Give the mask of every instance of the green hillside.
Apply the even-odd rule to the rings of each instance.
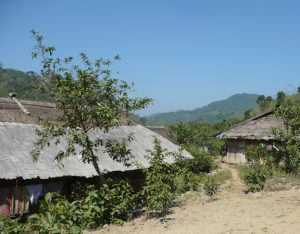
[[[8,94],[12,92],[16,93],[18,98],[20,99],[41,100],[48,100],[49,98],[43,95],[34,88],[40,81],[40,78],[37,76],[32,72],[27,72],[27,73],[13,69],[5,69],[0,66],[0,97],[8,97]]]
[[[256,107],[256,100],[259,95],[249,94],[238,94],[232,96],[225,100],[213,102],[206,106],[192,110],[186,111],[180,111],[157,114],[146,117],[146,122],[143,117],[143,122],[145,122],[149,125],[164,125],[162,126],[173,124],[180,122],[204,122],[215,123],[221,120],[242,117],[245,111]],[[21,99],[40,100],[42,101],[49,100],[49,97],[43,95],[34,88],[40,82],[40,78],[32,72],[27,72],[27,73],[13,69],[6,69],[0,66],[0,97],[7,97],[10,92],[16,93],[18,98]]]
[[[245,94],[237,94],[230,97],[225,100],[217,101],[211,103],[206,106],[192,110],[187,110],[156,114],[146,117],[147,124],[152,125],[160,125],[164,126],[174,124],[180,122],[204,122],[215,123],[224,119],[229,119],[238,118],[244,115],[245,111],[256,107],[256,100],[259,95],[251,94]]]

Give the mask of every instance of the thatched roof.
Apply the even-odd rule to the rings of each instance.
[[[34,142],[37,138],[33,130],[38,127],[37,125],[14,123],[2,123],[0,125],[0,179],[13,179],[19,177],[26,179],[36,178],[38,177],[43,179],[66,176],[77,176],[88,177],[97,176],[96,172],[91,164],[85,164],[80,161],[80,155],[69,157],[63,161],[64,166],[61,170],[53,160],[54,157],[59,150],[63,150],[63,142],[58,145],[52,144],[43,151],[38,162],[33,164],[30,153]],[[153,148],[153,136],[155,136],[162,142],[162,146],[166,148],[170,151],[176,151],[180,148],[161,136],[140,125],[135,126],[122,126],[112,130],[108,133],[104,135],[104,138],[117,140],[123,138],[132,133],[134,140],[127,144],[134,158],[131,160],[146,167],[150,166],[145,158],[146,150]],[[136,164],[126,168],[122,163],[115,162],[104,150],[100,150],[96,153],[99,159],[99,165],[100,169],[104,174],[109,172],[133,170],[137,169]],[[104,134],[100,131],[95,131],[90,133],[93,136]],[[172,163],[174,158],[169,158],[168,162]],[[184,152],[184,156],[191,157],[188,153]]]
[[[30,152],[37,137],[34,131],[39,125],[31,123],[38,123],[43,119],[55,118],[55,109],[53,104],[23,101],[20,102],[32,113],[29,117],[24,113],[11,100],[0,98],[0,179],[13,179],[20,177],[27,179],[39,178],[44,179],[59,177],[70,176],[89,177],[98,176],[92,164],[84,164],[80,159],[80,155],[72,156],[63,160],[64,168],[59,168],[57,164],[53,159],[57,152],[64,149],[64,142],[58,145],[52,144],[42,152],[38,163],[33,163]],[[132,161],[148,168],[149,164],[145,157],[147,150],[153,148],[153,136],[156,136],[161,142],[163,147],[172,152],[178,151],[179,147],[156,133],[140,125],[134,125],[132,126],[122,126],[112,130],[108,133],[104,133],[99,130],[91,131],[91,137],[100,135],[107,139],[121,139],[132,133],[134,139],[128,144],[128,148],[133,156]],[[127,171],[137,169],[137,165],[134,163],[129,167],[115,161],[101,148],[97,153],[99,160],[99,166],[100,170],[103,174],[117,171]],[[192,157],[188,152],[184,151],[183,153],[185,157]],[[174,159],[170,157],[167,162],[174,163]]]
[[[283,123],[281,119],[274,116],[273,112],[268,112],[261,115],[255,117],[239,124],[233,127],[217,136],[217,138],[222,139],[237,139],[260,140],[274,140],[275,138],[273,134],[272,133],[272,129],[274,128],[283,127]]]
[[[12,122],[30,124],[36,124],[40,125],[46,121],[53,121],[59,116],[59,112],[55,108],[55,104],[47,102],[36,101],[22,100],[18,100],[30,113],[30,115],[26,115],[25,113],[20,110],[20,108],[13,99],[9,98],[0,97],[0,122]],[[132,121],[124,116],[120,121],[122,125],[135,125],[134,121]]]
[[[44,121],[50,120],[54,120],[58,116],[58,112],[55,109],[55,105],[52,103],[43,102],[35,101],[19,100],[22,105],[30,112],[30,115],[26,115],[25,113],[21,111],[19,106],[10,98],[6,98],[0,97],[0,122],[11,122],[31,124],[40,124]]]

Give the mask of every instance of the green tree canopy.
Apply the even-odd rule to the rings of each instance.
[[[270,96],[265,97],[264,95],[259,95],[261,96],[258,96],[256,103],[257,103],[261,111],[264,111],[271,106],[273,100],[274,99]]]
[[[253,110],[248,109],[250,110],[245,111],[244,114],[244,119],[247,119],[251,118],[251,111]]]
[[[278,107],[275,111],[275,115],[283,120],[284,126],[283,128],[273,129],[274,133],[277,138],[277,144],[280,150],[281,157],[284,162],[286,172],[299,173],[300,171],[300,112],[300,103],[293,104],[295,103],[287,103]]]
[[[43,37],[33,29],[32,34],[37,43],[32,54],[34,58],[40,58],[42,65],[42,74],[43,80],[39,86],[39,89],[50,94],[56,105],[56,109],[60,114],[56,121],[47,122],[40,128],[35,131],[39,137],[32,154],[34,160],[38,160],[41,150],[52,142],[59,144],[62,138],[67,143],[65,150],[58,153],[55,158],[59,163],[64,158],[68,157],[78,152],[82,157],[82,162],[92,163],[99,175],[98,158],[95,154],[99,147],[104,147],[114,160],[125,162],[128,155],[126,148],[127,138],[119,142],[109,140],[105,141],[100,135],[92,139],[89,134],[93,129],[99,129],[106,133],[112,128],[118,127],[120,123],[120,119],[132,112],[145,107],[151,102],[151,98],[130,98],[129,93],[133,86],[132,84],[112,78],[112,74],[110,67],[112,62],[110,60],[100,59],[91,62],[84,53],[80,54],[83,66],[74,65],[72,57],[62,58],[54,58],[55,48],[51,46],[45,46],[43,42]],[[118,60],[119,56],[114,58]]]
[[[277,93],[277,99],[276,97],[277,105],[278,106],[282,104],[283,104],[284,101],[286,96],[285,92],[281,91]]]

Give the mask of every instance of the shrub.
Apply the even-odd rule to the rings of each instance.
[[[268,158],[269,154],[266,147],[261,145],[247,145],[245,150],[246,156],[247,161],[251,163],[252,164],[259,163],[266,160]]]
[[[203,180],[204,176],[201,172],[201,174],[195,174],[191,172],[184,168],[176,172],[175,176],[174,177],[174,182],[177,194],[180,194],[191,190],[196,191],[199,186],[199,185]]]
[[[70,202],[64,197],[57,193],[47,193],[42,201],[40,201],[40,205],[39,212],[28,217],[28,222],[24,226],[18,223],[19,219],[13,219],[6,217],[0,217],[0,227],[1,233],[7,233],[11,234],[18,233],[71,233],[73,234],[82,233],[82,229],[100,227],[108,223],[122,224],[124,221],[132,216],[132,209],[134,205],[135,199],[133,188],[125,181],[119,181],[108,179],[106,184],[99,186],[88,186],[86,191],[80,195],[84,198]]]
[[[275,111],[275,116],[281,118],[283,122],[283,127],[275,129],[273,129],[273,133],[277,140],[276,145],[279,149],[280,158],[283,162],[286,173],[292,173],[296,174],[300,172],[300,137],[299,139],[300,131],[300,103],[294,103],[290,101],[278,107]]]
[[[146,179],[144,188],[142,192],[144,196],[147,208],[148,208],[148,212],[155,212],[163,214],[166,214],[167,211],[173,204],[174,197],[171,179],[166,177],[168,176],[156,174],[155,171],[148,171],[148,173],[146,173]]]
[[[9,217],[0,215],[0,233],[7,234],[15,234],[22,233],[23,231],[23,225],[19,224],[19,219],[13,219]]]
[[[161,147],[160,141],[156,138],[154,138],[154,149],[148,151],[148,155],[145,156],[148,158],[150,163],[150,168],[144,169],[145,179],[145,184],[142,191],[142,196],[143,196],[149,213],[153,212],[163,214],[165,215],[168,209],[173,205],[175,185],[174,186],[173,171],[174,173],[173,167],[165,162],[166,157],[171,154],[165,149]]]
[[[256,192],[260,191],[264,188],[264,184],[266,180],[268,173],[268,172],[267,168],[263,165],[262,165],[256,164],[258,165],[253,165],[249,167],[245,168],[243,177],[247,186],[247,191],[250,192]]]
[[[185,165],[188,170],[193,173],[199,173],[206,172],[210,172],[213,167],[214,164],[212,156],[210,154],[203,151],[201,151],[197,148],[195,147],[191,147],[188,149],[191,154],[192,154],[193,158],[191,159],[186,159]]]
[[[173,169],[174,178],[174,182],[177,194],[179,194],[191,190],[196,190],[202,182],[203,183],[205,177],[205,173],[210,172],[215,165],[212,156],[208,153],[201,151],[196,147],[192,146],[194,147],[189,147],[189,150],[193,156],[193,158],[185,158],[181,156],[180,151],[176,158],[176,163],[172,165]]]
[[[111,180],[107,180],[107,186],[106,191],[109,197],[109,200],[107,212],[106,211],[105,216],[109,217],[108,222],[109,220],[109,223],[121,224],[126,220],[132,217],[132,210],[135,205],[135,196],[134,191],[131,185],[127,182],[123,180],[117,181],[110,179]]]
[[[205,193],[207,196],[211,196],[215,195],[219,187],[219,184],[214,181],[216,180],[212,179],[214,178],[208,177],[204,184],[204,189]]]
[[[40,203],[40,208],[38,213],[32,215],[28,217],[28,222],[25,226],[25,232],[30,233],[70,233],[74,234],[77,233],[81,233],[81,215],[82,215],[77,202],[70,203],[62,196],[57,193],[47,193],[44,199]]]
[[[15,219],[8,217],[0,217],[0,227],[1,233],[9,234],[20,233],[70,233],[75,234],[82,233],[80,225],[79,218],[81,214],[76,203],[71,203],[67,201],[64,197],[56,193],[47,193],[44,199],[40,203],[40,207],[39,212],[28,217],[28,221],[25,225],[19,223],[19,219]]]
[[[101,227],[105,224],[113,223],[118,224],[122,224],[124,221],[132,216],[132,212],[131,211],[134,204],[134,200],[135,198],[134,194],[133,189],[126,181],[116,181],[108,179],[106,184],[100,187],[94,186],[89,186],[86,197],[80,201],[80,206],[81,212],[83,216],[83,222],[82,226],[89,228]]]

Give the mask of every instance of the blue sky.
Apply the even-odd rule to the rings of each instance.
[[[35,29],[45,36],[47,43],[56,47],[58,56],[75,56],[82,52],[86,52],[90,58],[112,58],[116,54],[120,54],[123,59],[112,66],[113,72],[119,72],[118,78],[135,83],[134,96],[146,96],[154,98],[154,104],[140,113],[147,114],[185,109],[191,109],[205,105],[212,101],[223,99],[233,94],[247,92],[274,96],[280,90],[290,93],[294,92],[300,83],[300,1],[279,0],[260,0],[242,1],[220,0],[202,1],[148,0],[127,1],[57,0],[48,1],[34,0],[20,1],[12,0],[0,0],[0,62],[6,67],[29,71],[40,71],[40,63],[31,59],[31,52],[34,42],[29,31]]]

